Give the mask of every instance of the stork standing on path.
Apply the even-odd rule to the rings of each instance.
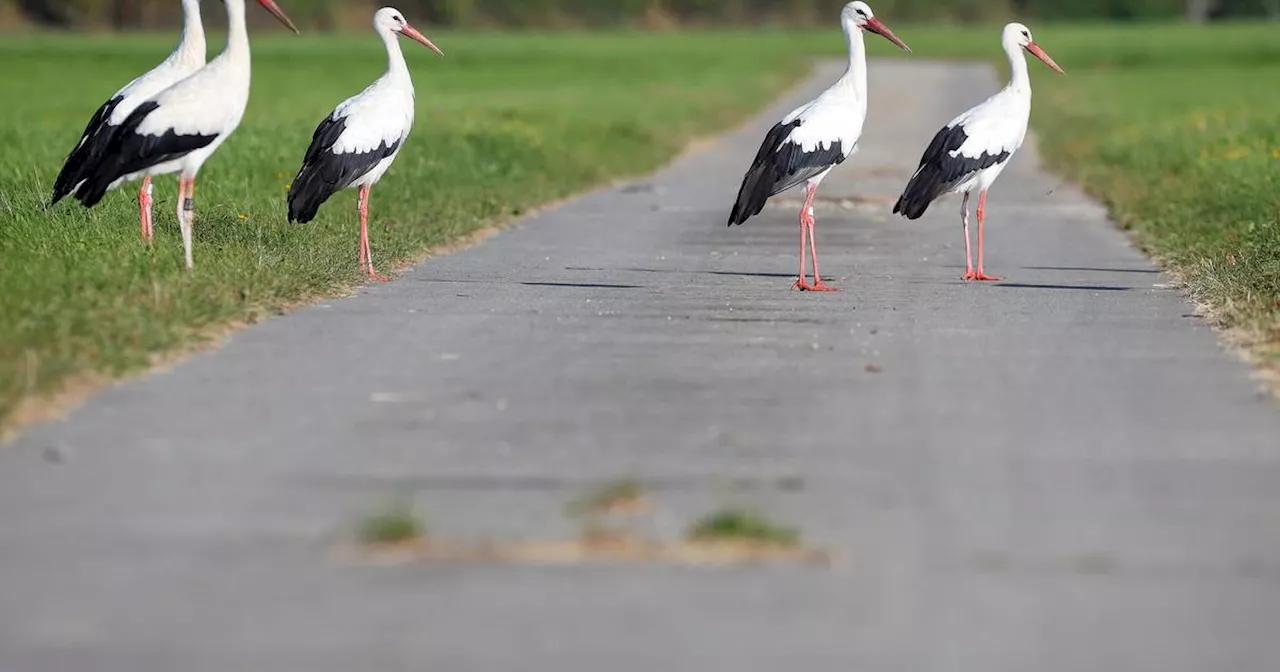
[[[98,160],[85,166],[75,196],[86,208],[96,205],[108,190],[139,177],[180,172],[177,214],[183,239],[186,268],[193,268],[192,243],[195,178],[201,166],[238,126],[248,101],[251,73],[244,0],[224,0],[229,22],[227,42],[223,52],[206,66],[141,103],[112,133],[106,150]],[[296,34],[296,27],[273,0],[256,1]]]
[[[743,181],[728,221],[728,225],[740,224],[761,212],[768,198],[806,182],[806,197],[800,212],[800,269],[795,288],[803,290],[834,291],[833,287],[824,284],[819,275],[813,229],[815,223],[812,205],[818,186],[829,172],[853,153],[861,134],[867,111],[867,88],[866,55],[863,32],[870,31],[881,35],[909,53],[910,48],[873,15],[871,8],[862,1],[848,3],[842,10],[841,21],[848,45],[849,67],[838,81],[813,101],[792,111],[769,131]],[[806,283],[805,251],[812,253],[813,285]]]
[[[113,133],[142,102],[202,68],[206,62],[206,44],[200,12],[199,0],[182,0],[184,22],[180,41],[172,53],[161,64],[130,82],[111,96],[92,116],[79,141],[67,158],[54,184],[51,205],[55,204],[76,189],[83,180],[82,175],[84,168],[102,159]],[[152,192],[150,176],[145,176],[140,189],[139,202],[141,235],[144,243],[152,240]]]
[[[921,158],[919,165],[894,207],[893,211],[913,220],[922,216],[933,201],[944,194],[964,193],[961,209],[966,251],[966,280],[997,281],[1001,278],[986,275],[983,268],[985,206],[987,190],[1004,169],[1025,138],[1031,106],[1031,88],[1026,59],[1021,50],[1026,49],[1058,73],[1064,72],[1033,40],[1029,28],[1019,23],[1010,23],[1003,29],[1002,43],[1011,65],[1011,80],[1004,89],[951,121],[936,134]],[[972,263],[969,230],[969,196],[975,190],[979,193],[977,208],[978,230],[978,262],[976,272]]]
[[[287,199],[289,222],[307,223],[314,218],[321,204],[334,194],[350,187],[358,187],[357,205],[360,221],[359,268],[373,279],[384,281],[389,279],[376,273],[373,266],[367,223],[370,191],[393,163],[411,129],[414,116],[414,91],[411,77],[396,36],[399,32],[443,56],[442,51],[423,34],[407,22],[399,11],[390,7],[383,7],[374,14],[373,28],[385,44],[388,58],[388,70],[382,76],[358,94],[344,101],[316,128],[300,169],[290,186]]]

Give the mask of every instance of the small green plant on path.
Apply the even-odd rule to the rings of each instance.
[[[426,533],[426,526],[422,519],[414,512],[411,503],[406,499],[399,499],[380,511],[374,512],[361,521],[358,528],[358,536],[361,543],[368,545],[390,545],[410,542],[422,539]]]
[[[624,512],[636,512],[644,510],[647,505],[644,486],[637,479],[625,478],[604,483],[569,503],[565,509],[572,516],[586,517]]]
[[[773,521],[760,512],[739,508],[724,508],[710,513],[695,521],[688,530],[687,537],[691,542],[712,543],[728,543],[732,542],[785,547],[797,546],[801,540],[798,528],[784,525]]]

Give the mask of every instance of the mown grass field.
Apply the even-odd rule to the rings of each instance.
[[[151,251],[139,245],[134,191],[122,188],[89,212],[70,202],[46,208],[52,179],[89,115],[119,85],[158,62],[173,45],[169,36],[7,37],[0,43],[0,94],[11,108],[0,122],[0,144],[9,158],[0,167],[0,426],[24,400],[52,393],[82,376],[117,376],[199,340],[217,325],[254,319],[309,298],[341,291],[359,281],[355,267],[357,232],[353,195],[327,203],[317,221],[303,227],[285,223],[283,197],[315,125],[337,102],[368,84],[385,66],[380,44],[372,35],[292,37],[274,34],[254,40],[254,91],[241,129],[203,169],[197,191],[196,272],[184,273],[173,208],[174,178],[157,183],[157,246]],[[418,93],[417,125],[397,163],[372,196],[374,259],[385,269],[459,236],[610,179],[649,170],[675,155],[689,139],[741,120],[804,73],[809,58],[841,53],[842,37],[835,28],[817,31],[501,35],[429,32],[448,54],[443,59],[405,42]],[[1033,123],[1048,162],[1108,204],[1119,221],[1272,367],[1280,366],[1280,91],[1280,33],[1271,25],[1208,27],[1077,26],[1037,28],[1036,38],[1069,73],[1062,78],[1033,63],[1036,97]],[[997,27],[936,28],[893,26],[920,58],[963,57],[1002,62]],[[872,56],[901,57],[888,44],[871,47]]]

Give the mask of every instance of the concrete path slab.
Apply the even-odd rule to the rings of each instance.
[[[67,420],[39,427],[0,452],[0,671],[164,672],[418,670],[921,670],[1191,672],[1269,669],[1280,656],[1280,413],[1173,288],[1077,190],[1038,170],[1033,146],[1025,147],[990,195],[988,271],[1008,279],[997,285],[965,284],[957,201],[945,201],[916,223],[889,216],[893,200],[935,128],[997,86],[987,68],[913,61],[871,64],[872,102],[863,150],[825,183],[816,226],[822,267],[844,291],[834,294],[791,293],[798,239],[794,205],[784,200],[742,228],[723,225],[741,175],[771,121],[834,78],[831,67],[758,120],[650,178],[592,194],[530,219],[481,246],[426,263],[397,280],[239,332],[226,347],[100,394]],[[451,538],[565,539],[578,531],[562,506],[594,482],[636,476],[652,487],[651,533],[677,537],[692,518],[729,500],[763,508],[835,554],[833,567],[693,568],[612,566],[541,567],[470,564],[369,567],[340,563],[330,551],[360,517],[406,490],[437,534]]]

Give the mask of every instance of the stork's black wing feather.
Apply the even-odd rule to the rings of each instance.
[[[993,155],[985,150],[979,157],[970,157],[959,154],[951,155],[970,139],[962,124],[941,128],[922,155],[918,168],[894,206],[893,212],[902,214],[910,219],[920,218],[934,200],[972,177],[975,173],[1008,160],[1011,154],[1007,149]]]
[[[820,145],[809,151],[789,139],[792,133],[804,123],[798,118],[786,123],[777,123],[767,134],[751,166],[746,173],[728,221],[729,225],[740,224],[760,212],[769,198],[816,176],[845,160],[846,156],[842,142],[837,140],[826,146]]]
[[[56,179],[50,205],[55,204],[72,192],[80,181],[80,176],[85,166],[94,164],[101,159],[106,150],[110,140],[112,128],[108,124],[108,120],[122,100],[123,96],[114,96],[97,109],[86,126],[77,144],[69,154]]]
[[[120,126],[111,132],[108,145],[103,156],[93,164],[87,164],[81,176],[83,180],[74,195],[85,207],[91,207],[100,201],[115,180],[182,157],[213,142],[219,134],[178,134],[170,129],[161,135],[139,134],[137,130],[142,121],[160,107],[156,101],[148,101],[143,103],[128,116]]]
[[[379,162],[395,153],[402,142],[398,139],[390,144],[383,140],[377,147],[366,151],[335,153],[333,147],[347,127],[347,117],[334,117],[330,115],[315,129],[311,143],[304,156],[303,164],[290,186],[288,197],[288,221],[306,223],[313,219],[322,203],[335,193],[348,187],[375,167]]]

